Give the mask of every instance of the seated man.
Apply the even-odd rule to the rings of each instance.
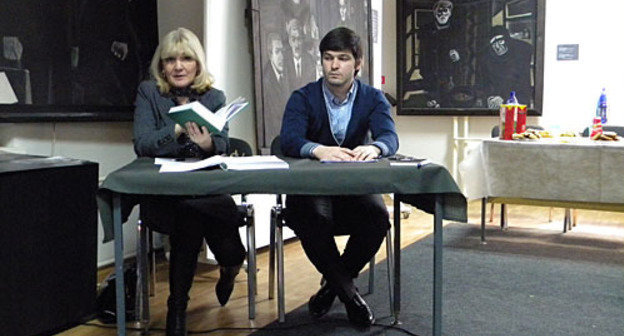
[[[319,47],[322,59],[323,77],[293,92],[285,108],[281,131],[281,148],[284,155],[322,160],[345,161],[369,160],[394,154],[398,147],[398,138],[390,111],[390,106],[382,92],[354,79],[362,65],[362,49],[359,35],[347,28],[341,27],[329,32],[321,41]],[[306,254],[325,280],[320,290],[309,299],[309,311],[316,318],[328,313],[337,295],[345,305],[349,320],[357,326],[368,327],[374,322],[373,313],[359,294],[353,280],[378,250],[390,225],[388,212],[380,195],[333,196],[288,195],[286,202],[286,221],[299,237]],[[333,236],[338,233],[349,233],[350,237],[344,252],[340,254]]]

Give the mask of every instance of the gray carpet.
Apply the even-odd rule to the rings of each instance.
[[[467,224],[451,224],[444,229],[444,264],[443,335],[484,336],[488,335],[521,336],[624,335],[624,239],[571,232],[564,234],[555,231],[512,228],[505,232],[495,227],[488,228],[488,245],[479,244],[479,227]],[[391,324],[388,299],[385,261],[381,261],[376,269],[376,286],[374,294],[363,296],[373,309],[379,325],[363,331],[352,328],[347,322],[344,306],[337,301],[329,314],[318,320],[310,318],[305,304],[287,315],[285,324],[274,323],[252,335],[401,335],[406,333],[382,326]],[[428,237],[402,250],[402,294],[401,327],[415,335],[431,335],[432,279],[432,237]],[[362,292],[366,292],[366,274],[361,274],[358,285]]]

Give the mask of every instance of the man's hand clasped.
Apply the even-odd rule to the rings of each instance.
[[[352,150],[348,148],[333,146],[319,146],[314,149],[313,156],[322,161],[364,161],[376,159],[380,156],[381,150],[377,147],[373,145],[362,145],[364,146],[359,146]]]

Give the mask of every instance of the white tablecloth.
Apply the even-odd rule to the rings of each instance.
[[[557,138],[523,141],[485,140],[470,148],[466,158],[460,165],[460,173],[465,184],[464,195],[471,199],[486,197],[499,197],[562,201],[624,204],[624,141],[605,142],[601,141],[593,141],[587,138]]]

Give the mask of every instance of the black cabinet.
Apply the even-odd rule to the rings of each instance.
[[[90,162],[63,158],[50,158],[0,153],[0,269],[0,335],[32,335],[52,332],[82,321],[94,312],[97,281],[97,212],[95,196],[98,184],[98,164]]]

